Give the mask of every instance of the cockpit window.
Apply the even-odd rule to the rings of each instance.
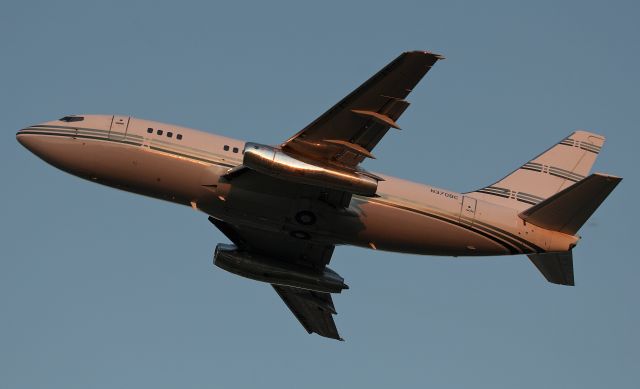
[[[76,122],[83,121],[84,119],[84,117],[80,116],[66,116],[58,120],[65,122]]]

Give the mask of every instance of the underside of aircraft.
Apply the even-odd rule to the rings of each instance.
[[[214,255],[215,265],[236,275],[271,284],[308,333],[341,340],[333,318],[336,312],[331,295],[349,289],[343,278],[327,266],[337,245],[354,245],[370,249],[429,255],[469,256],[525,254],[549,282],[574,286],[572,250],[580,240],[576,233],[621,180],[618,176],[590,172],[604,141],[604,136],[577,130],[496,183],[468,193],[459,193],[373,173],[362,168],[362,162],[373,157],[373,149],[390,129],[400,129],[397,122],[410,103],[405,99],[442,55],[421,51],[405,52],[291,138],[278,145],[265,145],[226,138],[183,127],[118,115],[73,115],[25,128],[17,133],[18,141],[48,163],[80,177],[109,186],[190,206],[207,214],[211,222],[233,243],[217,245]]]

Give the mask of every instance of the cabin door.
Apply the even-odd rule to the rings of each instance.
[[[125,139],[128,128],[130,117],[128,116],[122,116],[114,115],[112,119],[111,125],[109,133],[109,138],[112,139],[120,140]]]
[[[465,196],[463,196],[463,201],[461,210],[460,219],[463,222],[470,225],[474,223],[475,217],[477,201],[476,199]]]

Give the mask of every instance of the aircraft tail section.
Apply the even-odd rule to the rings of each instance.
[[[595,173],[519,214],[522,219],[529,223],[551,230],[574,235],[619,183],[623,178]],[[531,261],[549,282],[562,285],[574,286],[574,279],[572,251],[556,252],[532,254],[527,255]]]
[[[574,286],[573,258],[571,250],[566,252],[556,252],[537,254],[529,254],[528,256],[531,261],[547,280],[552,283],[562,285]]]
[[[589,173],[605,141],[604,136],[584,131],[576,131],[496,183],[471,193],[474,197],[493,202],[519,210],[523,210],[546,199],[584,179]]]
[[[518,215],[525,221],[547,229],[574,235],[619,183],[623,178],[596,173],[571,186],[526,210]]]

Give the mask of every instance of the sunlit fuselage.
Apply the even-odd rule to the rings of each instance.
[[[576,243],[577,237],[542,229],[522,221],[515,210],[461,194],[387,176],[379,183],[377,197],[353,196],[348,209],[342,209],[305,197],[305,185],[282,180],[278,186],[260,184],[259,179],[247,183],[241,179],[229,181],[220,177],[229,170],[242,163],[242,153],[245,142],[187,128],[123,116],[101,115],[85,115],[81,122],[52,121],[29,127],[18,132],[17,139],[26,147],[51,165],[88,180],[124,190],[193,207],[230,224],[250,226],[299,238],[335,244],[350,244],[369,248],[410,253],[458,256],[495,255],[567,250]],[[302,211],[312,212],[318,218],[311,224],[303,223],[295,217]],[[292,187],[298,192],[299,196],[291,197]]]

